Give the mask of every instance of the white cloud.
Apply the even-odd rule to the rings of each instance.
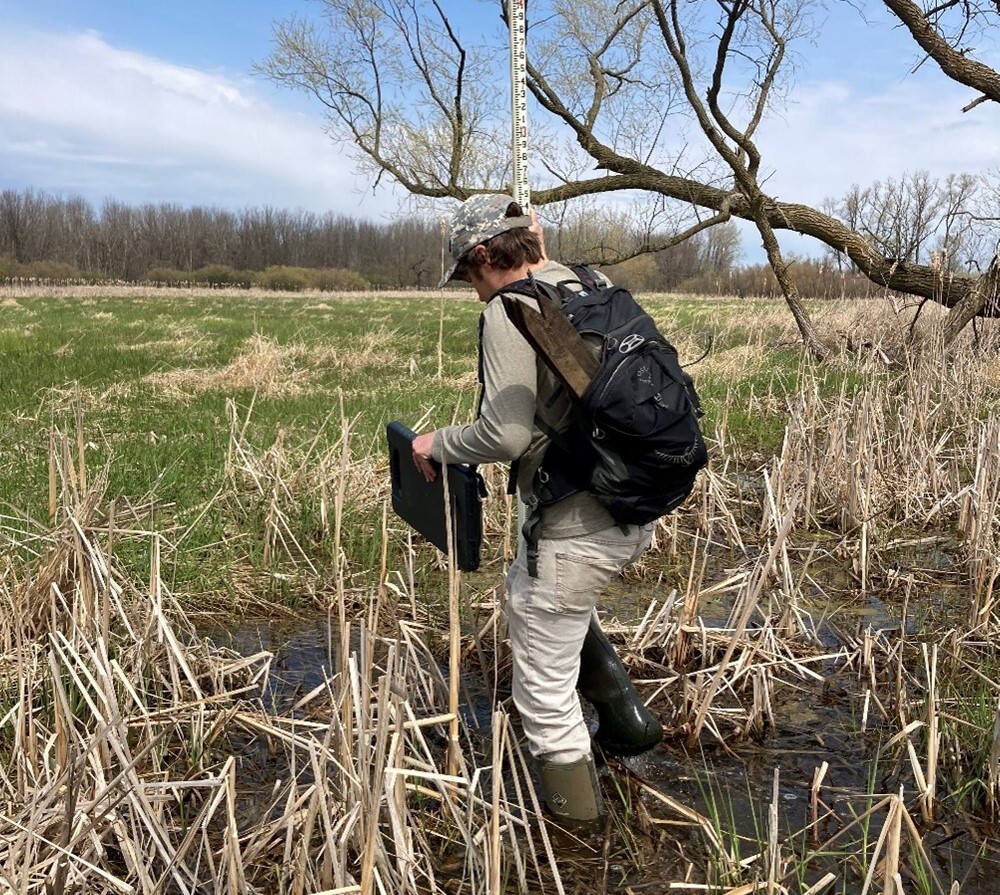
[[[96,33],[64,34],[6,30],[0,37],[0,185],[82,193],[90,198],[108,195],[126,201],[165,201],[238,207],[266,204],[371,217],[396,209],[398,199],[382,189],[376,197],[357,193],[363,185],[354,175],[352,160],[324,134],[322,120],[282,111],[266,100],[258,82],[238,83],[217,73],[201,71],[111,46]]]
[[[279,109],[266,82],[235,79],[115,47],[94,31],[71,34],[7,28],[0,32],[0,187],[32,187],[62,193],[78,193],[97,201],[108,195],[128,202],[164,201],[233,207],[270,205],[373,217],[395,210],[402,198],[383,186],[375,197],[364,190],[346,150],[325,136],[320,118]],[[975,97],[931,68],[884,85],[837,80],[804,82],[795,88],[783,113],[766,118],[758,136],[769,193],[783,200],[816,205],[828,197],[841,197],[851,186],[926,168],[933,176],[988,170],[1000,160],[1000,116],[990,103],[963,114],[960,108]],[[782,245],[799,252],[819,251],[813,241],[782,235]],[[747,230],[747,260],[758,260],[757,237]]]
[[[768,184],[768,192],[786,200],[815,204],[827,197],[840,197],[855,183],[866,185],[876,180],[899,179],[903,173],[924,170],[938,178],[954,173],[981,173],[997,163],[1000,140],[1000,117],[988,104],[963,114],[960,108],[974,98],[970,91],[940,76],[909,79],[891,84],[880,92],[865,95],[841,82],[808,83],[795,91],[784,114],[763,124],[759,140],[766,168],[775,172]]]
[[[762,172],[768,172],[765,191],[783,201],[818,206],[827,198],[841,199],[855,183],[864,187],[878,180],[899,180],[905,173],[926,170],[940,180],[950,174],[987,172],[1000,161],[1000,117],[990,103],[963,114],[960,109],[976,96],[964,87],[948,80],[937,69],[882,85],[829,81],[805,83],[793,90],[785,110],[764,120],[757,141],[762,154]],[[778,232],[783,250],[801,254],[819,255],[824,249],[813,239],[786,232]],[[757,233],[747,224],[744,229],[745,260],[754,264],[764,260]]]

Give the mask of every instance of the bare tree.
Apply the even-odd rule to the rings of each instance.
[[[705,244],[702,254],[702,265],[705,270],[711,271],[721,274],[725,274],[735,268],[740,257],[742,249],[742,239],[736,223],[731,221],[714,227],[707,231],[705,238]]]
[[[855,184],[839,203],[829,203],[826,207],[860,233],[864,234],[882,255],[910,263],[919,263],[926,260],[925,255],[937,247],[930,244],[938,230],[944,227],[948,200],[953,197],[925,172],[905,173],[897,180],[877,181],[863,188]]]
[[[100,226],[98,233],[96,260],[98,269],[105,277],[127,280],[133,278],[139,273],[137,261],[137,248],[139,244],[140,228],[140,217],[136,210],[126,204],[109,198],[104,201],[100,213]]]
[[[990,234],[991,227],[976,227],[974,212],[983,208],[983,201],[989,197],[982,188],[982,179],[968,174],[948,175],[941,188],[940,219],[935,231],[936,239],[935,249],[939,254],[942,266],[949,275],[968,269],[981,269],[989,264],[996,241]]]
[[[54,236],[51,198],[45,194],[34,190],[19,192],[7,189],[0,193],[0,255],[8,254],[16,261],[26,261],[41,257],[51,249]]]
[[[931,299],[951,309],[951,329],[969,315],[1000,313],[984,296],[985,281],[976,272],[956,273],[943,283],[937,266],[926,262],[925,222],[897,236],[912,249],[908,258],[880,243],[852,217],[775,198],[767,193],[765,167],[754,137],[766,113],[784,97],[797,43],[812,33],[811,0],[573,0],[530,3],[528,87],[540,111],[532,116],[532,157],[548,177],[534,188],[533,201],[542,206],[594,197],[628,196],[633,221],[649,218],[648,236],[629,251],[651,253],[735,217],[753,222],[808,348],[820,357],[827,352],[799,300],[791,266],[781,253],[776,233],[787,230],[811,236],[850,260],[853,266],[878,286]],[[320,0],[322,23],[296,17],[275,28],[273,52],[260,69],[276,82],[310,93],[325,106],[331,135],[354,145],[362,168],[376,181],[388,174],[415,197],[463,199],[477,191],[503,189],[510,181],[504,6],[499,0],[478,0],[485,10],[497,11],[495,30],[465,38],[442,0]],[[884,0],[946,74],[997,100],[992,69],[971,59],[962,38],[993,14],[995,3],[945,2],[925,9],[900,0]],[[921,221],[933,212],[926,191],[909,199]],[[966,28],[946,26],[945,14],[967,10]],[[833,8],[833,14],[856,14],[847,3]],[[614,246],[610,260],[622,260],[621,246]]]

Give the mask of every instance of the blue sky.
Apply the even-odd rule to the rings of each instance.
[[[373,198],[352,174],[352,162],[323,134],[320,116],[299,94],[278,90],[252,72],[252,65],[268,54],[273,21],[309,7],[300,0],[258,0],[152,3],[127,0],[0,0],[0,187],[35,188],[58,194],[82,195],[98,205],[107,195],[127,202],[161,201],[235,208],[268,205],[375,217],[396,207],[399,199],[386,190]]]
[[[238,208],[266,205],[383,218],[398,208],[402,195],[384,186],[374,193],[354,175],[352,159],[323,133],[320,111],[303,96],[275,88],[252,72],[252,64],[268,55],[273,22],[292,14],[315,14],[318,5],[302,0],[176,0],[157,3],[133,0],[0,0],[0,188],[34,188],[61,195],[81,195],[98,205],[107,196],[133,203],[150,201]],[[767,188],[781,199],[815,204],[861,184],[924,168],[936,176],[995,167],[1000,161],[1000,110],[987,103],[964,115],[960,110],[973,94],[943,77],[929,64],[909,75],[918,56],[880,4],[869,2],[867,22],[845,4],[833,0],[816,45],[803,45],[796,84],[784,113],[763,124],[759,136],[767,167],[776,171]],[[453,0],[445,6],[461,9],[467,18],[484,8],[465,0]],[[997,46],[979,47],[987,62],[1000,63]],[[791,241],[791,250],[808,250],[806,245]]]

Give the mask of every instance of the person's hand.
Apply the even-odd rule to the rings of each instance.
[[[433,482],[438,474],[431,454],[435,433],[431,432],[416,437],[412,442],[412,450],[414,463],[427,482]]]
[[[528,229],[538,237],[541,250],[541,261],[545,263],[548,259],[545,248],[544,235],[536,210],[532,207],[529,212],[531,220],[531,224]]]

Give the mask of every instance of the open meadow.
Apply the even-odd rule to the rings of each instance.
[[[603,830],[576,836],[542,817],[510,700],[501,583],[515,543],[505,470],[487,469],[482,568],[462,576],[391,513],[384,425],[395,418],[417,430],[473,418],[478,301],[463,293],[356,294],[3,287],[0,299],[0,890],[15,892],[257,893],[770,892],[1000,892],[996,822],[1000,801],[1000,623],[994,590],[1000,567],[1000,329],[987,323],[946,356],[934,346],[941,307],[914,308],[892,300],[811,304],[818,332],[839,350],[827,366],[807,359],[785,304],[755,299],[639,297],[677,347],[700,391],[712,461],[685,506],[659,523],[652,551],[608,593],[601,615],[642,694],[669,731],[664,745],[637,759],[609,760],[600,772],[609,811]]]

